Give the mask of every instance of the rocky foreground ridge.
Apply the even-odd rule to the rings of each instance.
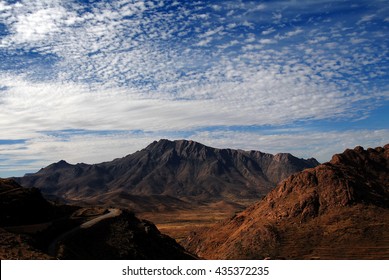
[[[84,208],[72,206],[54,204],[43,198],[39,190],[35,188],[24,188],[11,179],[0,179],[0,259],[104,259],[191,259],[196,258],[187,252],[173,239],[159,232],[155,225],[148,221],[139,219],[130,211],[116,209],[118,214],[109,218],[90,224],[93,220],[105,215],[108,209],[100,208]]]
[[[213,227],[192,234],[185,242],[186,248],[205,259],[262,259],[266,258],[297,259],[389,259],[389,145],[366,150],[361,147],[346,150],[343,154],[334,155],[331,161],[295,174],[284,180],[264,198],[241,213]]]

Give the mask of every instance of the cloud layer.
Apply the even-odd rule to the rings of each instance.
[[[300,155],[315,155],[322,160],[344,148],[348,136],[358,140],[349,144],[372,145],[383,145],[389,130],[383,119],[375,119],[376,127],[358,127],[358,120],[370,119],[376,109],[388,106],[389,98],[388,24],[389,9],[383,1],[242,1],[88,1],[0,1],[0,127],[2,131],[0,147],[0,164],[2,170],[32,169],[61,157],[68,160],[93,162],[112,159],[110,155],[123,156],[124,150],[121,145],[132,147],[127,153],[132,152],[158,137],[191,138],[217,146],[230,144],[237,148],[261,149],[268,146],[270,151],[295,151]],[[304,133],[300,131],[285,135],[278,132],[280,127],[300,125],[305,122],[314,123],[318,126]],[[317,153],[315,145],[330,147],[336,144],[336,148]],[[337,122],[350,122],[350,127],[340,132]],[[63,131],[78,131],[77,135],[63,139]],[[275,131],[262,136],[263,130],[251,131],[253,126]],[[267,143],[291,143],[290,148],[284,144],[275,149]],[[105,144],[113,147],[111,152],[102,151]],[[318,140],[317,136],[329,138],[327,144]],[[215,127],[222,132],[223,137],[216,137]],[[6,144],[6,140],[19,140],[24,142]],[[322,122],[331,125],[323,131]],[[53,137],[53,131],[60,131]]]

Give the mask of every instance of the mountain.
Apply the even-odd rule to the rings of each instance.
[[[52,259],[56,258],[67,259],[194,259],[195,257],[187,252],[173,239],[159,232],[155,225],[148,221],[139,219],[131,212],[126,210],[97,208],[83,208],[72,206],[54,204],[44,199],[37,188],[24,188],[11,179],[0,179],[0,259]]]
[[[365,150],[361,147],[346,150],[343,154],[334,155],[330,162],[296,173],[283,181],[263,199],[235,216],[212,227],[192,234],[184,243],[187,249],[203,258],[212,259],[262,259],[266,258],[301,259],[389,259],[389,144],[383,147]]]
[[[107,162],[91,165],[82,163],[73,165],[63,161],[49,165],[38,172],[15,179],[26,187],[38,187],[46,197],[53,196],[78,203],[105,203],[126,206],[134,210],[159,210],[171,207],[189,207],[188,202],[232,201],[242,199],[249,199],[258,198],[267,193],[280,181],[290,175],[301,170],[319,165],[315,159],[299,159],[289,154],[280,154],[274,155],[262,153],[258,151],[248,151],[212,148],[193,141],[180,140],[176,141],[160,140],[152,143],[144,149],[122,158]]]

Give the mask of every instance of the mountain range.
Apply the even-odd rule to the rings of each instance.
[[[389,259],[389,144],[383,147],[365,149],[358,147],[333,156],[330,162],[297,173],[280,182],[277,187],[261,200],[235,216],[212,227],[192,233],[183,244],[188,249],[202,258],[211,259],[338,259]]]
[[[172,141],[163,139],[152,143],[142,150],[115,160],[98,164],[87,164],[81,163],[73,165],[62,160],[46,167],[34,174],[28,174],[15,180],[25,187],[35,187],[41,190],[46,197],[59,199],[76,204],[112,204],[137,211],[166,210],[180,208],[189,208],[195,203],[206,203],[218,201],[233,202],[246,199],[251,200],[260,198],[274,188],[278,182],[294,173],[320,164],[314,159],[299,159],[287,153],[282,153],[274,155],[255,151],[249,151],[212,148],[193,141],[182,140]]]

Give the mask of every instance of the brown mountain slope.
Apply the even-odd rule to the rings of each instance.
[[[185,242],[186,248],[204,258],[215,259],[260,259],[267,258],[308,259],[312,258],[331,259],[389,259],[389,145],[366,150],[359,147],[334,156],[330,162],[301,172],[291,176],[282,182],[262,200],[234,217],[209,229],[191,235]]]
[[[299,159],[289,154],[265,154],[258,151],[246,151],[226,149],[216,149],[191,141],[181,140],[177,141],[161,140],[154,142],[142,150],[128,156],[108,162],[93,165],[83,164],[72,165],[62,161],[51,165],[34,174],[30,174],[16,180],[26,187],[38,187],[44,195],[60,197],[69,201],[94,203],[110,203],[124,207],[131,205],[133,210],[143,209],[147,204],[148,210],[159,210],[164,207],[192,208],[190,204],[198,202],[225,201],[232,201],[242,199],[255,199],[269,192],[279,181],[296,172],[319,164],[315,159]]]

